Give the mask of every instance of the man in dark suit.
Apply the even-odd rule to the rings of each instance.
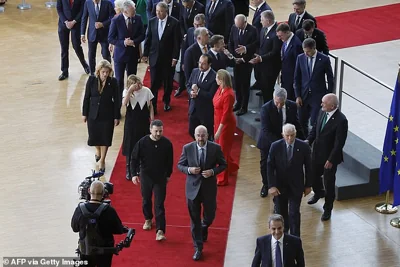
[[[184,58],[184,72],[186,79],[186,81],[188,81],[191,75],[192,70],[197,67],[199,63],[199,59],[201,55],[208,52],[209,50],[208,44],[209,38],[209,36],[207,28],[203,27],[198,27],[194,32],[194,34],[196,38],[196,42],[193,44],[186,50]]]
[[[317,23],[315,18],[305,10],[306,4],[306,0],[295,0],[293,1],[293,5],[294,13],[289,14],[288,22],[291,31],[295,33],[298,30],[302,28],[302,24],[304,20],[309,19],[313,20],[315,24],[315,27],[317,27]]]
[[[111,62],[111,55],[108,46],[109,46],[108,39],[109,28],[111,21],[115,14],[115,11],[112,3],[107,0],[95,0],[91,1],[87,1],[85,2],[81,25],[81,40],[84,44],[86,41],[85,35],[86,31],[88,17],[89,17],[88,36],[88,54],[90,70],[90,74],[94,76],[96,61],[96,56],[97,44],[100,43],[101,45],[101,51],[103,59]]]
[[[308,38],[303,41],[303,49],[304,53],[298,56],[295,69],[294,83],[294,87],[297,105],[300,107],[299,111],[300,121],[305,134],[307,137],[309,131],[308,124],[309,118],[312,126],[314,125],[320,109],[320,102],[323,96],[328,93],[332,93],[334,84],[332,67],[329,57],[317,51],[315,40],[311,38]],[[326,84],[325,75],[326,76],[328,87]]]
[[[85,59],[83,51],[81,44],[81,19],[84,8],[85,0],[77,0],[73,1],[65,0],[57,0],[57,12],[59,16],[58,27],[58,32],[59,40],[61,48],[61,69],[62,73],[58,78],[59,81],[64,80],[68,78],[69,74],[69,38],[71,33],[71,39],[73,48],[80,62],[83,67],[85,72],[88,74],[90,73],[90,69]]]
[[[224,37],[221,35],[213,35],[210,39],[209,43],[211,48],[210,49],[208,53],[211,57],[212,58],[211,67],[216,72],[220,69],[225,69],[229,66],[230,67],[234,67],[235,65],[235,61],[233,57],[225,47]]]
[[[231,0],[232,4],[233,3],[235,11],[235,16],[239,14],[242,14],[246,16],[246,18],[249,14],[249,0]]]
[[[271,144],[267,162],[268,166],[268,179],[269,193],[274,197],[274,201],[276,212],[282,215],[285,221],[285,226],[286,232],[290,230],[290,234],[300,237],[300,208],[302,195],[307,196],[311,191],[312,180],[311,157],[311,149],[307,143],[296,138],[296,127],[292,124],[287,123],[282,128],[282,139]]]
[[[288,95],[288,99],[295,101],[295,97],[293,85],[294,81],[294,75],[297,57],[303,52],[302,47],[302,43],[295,34],[290,31],[289,25],[285,23],[281,23],[277,28],[277,36],[283,43],[281,50],[281,59],[282,63],[281,76],[281,86],[286,89]]]
[[[312,185],[314,196],[308,202],[308,204],[315,204],[320,198],[325,197],[324,212],[321,218],[322,222],[330,219],[335,197],[335,186],[337,166],[343,161],[343,148],[347,139],[348,127],[348,121],[344,114],[338,109],[339,105],[339,100],[335,94],[327,94],[322,99],[322,108],[314,125],[311,132],[306,141],[313,146],[312,160],[313,166],[314,181]],[[323,174],[323,187],[321,176]]]
[[[236,103],[233,109],[236,113],[236,115],[240,116],[248,112],[249,90],[251,79],[251,73],[254,66],[248,62],[252,59],[257,47],[258,34],[256,28],[248,23],[246,17],[240,14],[235,17],[235,24],[231,30],[228,47],[229,52],[235,57],[236,64],[234,68],[234,82],[236,94]]]
[[[261,13],[266,10],[270,10],[272,11],[271,7],[264,1],[266,0],[252,0],[252,5],[256,7],[255,14],[254,12],[252,23],[253,26],[256,27],[258,33],[260,34],[261,31],[263,26],[262,27],[261,20]]]
[[[302,29],[300,29],[296,31],[296,36],[299,37],[299,38],[302,43],[305,39],[309,38],[313,38],[316,42],[316,49],[326,55],[329,55],[329,48],[327,42],[326,36],[324,32],[322,30],[315,28],[315,24],[313,20],[308,19],[303,21]]]
[[[234,22],[235,13],[233,3],[229,0],[210,0],[207,4],[205,10],[206,14],[206,27],[214,34],[218,34],[223,35],[226,43],[228,43],[230,31]]]
[[[284,234],[284,220],[282,216],[278,214],[274,214],[269,217],[269,227],[271,234],[257,238],[255,254],[253,260],[251,267],[301,267],[305,267],[304,252],[302,246],[302,242],[300,238],[288,234]]]
[[[263,28],[261,31],[258,43],[258,52],[255,57],[249,62],[252,64],[256,64],[255,71],[257,81],[256,86],[257,88],[261,89],[264,104],[265,103],[272,99],[273,93],[278,75],[281,70],[281,53],[282,41],[277,37],[276,28],[278,26],[273,12],[269,10],[261,12],[261,21]]]
[[[180,14],[182,6],[181,4],[176,2],[172,0],[163,0],[160,2],[163,2],[167,4],[168,8],[168,16],[171,16],[178,20],[180,19]],[[152,13],[152,17],[156,16],[156,5],[154,5],[153,8]]]
[[[295,125],[298,137],[301,139],[305,139],[299,120],[296,103],[287,99],[287,91],[283,88],[276,88],[273,94],[273,99],[268,102],[261,107],[261,131],[257,143],[257,148],[260,149],[260,170],[263,185],[259,195],[262,197],[266,197],[268,193],[267,160],[271,144],[276,141],[282,139],[282,127],[285,123],[289,123]]]
[[[173,76],[175,71],[175,67],[179,57],[180,42],[181,40],[178,20],[167,14],[168,6],[163,1],[157,4],[156,9],[157,17],[150,19],[148,27],[146,40],[144,46],[143,59],[146,63],[149,60],[151,78],[151,90],[154,96],[152,100],[155,113],[157,113],[157,108],[158,90],[163,84],[164,88],[163,103],[164,101],[164,111],[168,111],[171,110],[170,102],[173,83]]]
[[[190,97],[189,112],[189,133],[195,140],[195,134],[194,136],[195,128],[199,125],[204,125],[210,133],[209,137],[212,141],[214,130],[213,128],[214,124],[214,115],[213,98],[218,86],[216,82],[216,72],[211,67],[211,56],[208,54],[203,54],[199,59],[198,68],[193,69],[187,83],[188,93]]]
[[[121,93],[121,100],[122,98],[122,93],[124,89],[124,74],[126,69],[127,76],[137,73],[137,67],[139,56],[139,47],[145,36],[144,27],[140,15],[136,14],[136,10],[134,2],[130,0],[126,0],[123,4],[123,12],[112,19],[108,37],[109,43],[114,45],[114,56],[113,54],[114,62],[115,76],[118,81],[119,89]]]
[[[217,186],[217,181],[216,176],[227,168],[227,164],[222,152],[221,148],[218,144],[208,141],[208,133],[206,127],[200,125],[195,130],[195,136],[196,140],[184,146],[178,165],[178,169],[185,174],[187,174],[186,183],[186,195],[190,218],[191,218],[191,229],[195,252],[192,259],[196,261],[201,258],[203,247],[203,242],[208,239],[208,228],[212,223],[215,217],[216,208]],[[203,207],[203,219],[201,219],[201,211]]]
[[[200,2],[193,0],[182,0],[182,8],[180,13],[180,17],[179,22],[180,20],[181,33],[184,37],[190,27],[193,27],[194,19],[197,14],[204,14],[205,12],[205,8]]]

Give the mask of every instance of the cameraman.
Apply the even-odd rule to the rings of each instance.
[[[126,231],[117,213],[113,207],[108,204],[105,204],[106,206],[98,218],[97,223],[98,235],[102,238],[104,243],[100,246],[103,247],[110,248],[114,247],[114,239],[113,234],[124,234]],[[104,185],[101,181],[95,181],[91,184],[89,192],[91,197],[90,201],[84,203],[84,205],[89,212],[94,213],[103,204],[102,200],[105,192]],[[75,211],[71,221],[71,226],[74,232],[79,232],[79,238],[80,242],[85,242],[86,232],[86,228],[88,224],[88,218],[84,216],[80,207],[78,206]],[[81,260],[88,260],[88,266],[107,267],[111,266],[112,260],[113,252],[109,250],[105,250],[103,254],[93,255],[86,255],[81,250]]]

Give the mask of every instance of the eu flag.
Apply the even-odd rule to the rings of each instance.
[[[397,206],[400,205],[400,157],[399,141],[400,133],[399,129],[400,125],[400,87],[399,83],[400,75],[400,70],[399,75],[396,83],[394,92],[389,116],[387,126],[385,138],[383,146],[383,152],[380,169],[380,192],[383,193],[392,189],[394,197],[393,206]]]

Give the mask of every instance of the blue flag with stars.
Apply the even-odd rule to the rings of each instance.
[[[400,75],[400,70],[399,75],[396,83],[394,92],[389,116],[387,126],[385,138],[383,146],[383,152],[380,169],[380,193],[383,193],[389,190],[393,191],[394,198],[393,202],[393,206],[397,206],[400,205],[400,147],[399,141],[400,133],[400,87],[399,83]]]

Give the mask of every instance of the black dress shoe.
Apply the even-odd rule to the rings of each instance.
[[[233,110],[233,112],[240,110],[242,108],[238,105],[234,105]]]
[[[59,82],[60,81],[64,80],[68,78],[68,74],[64,73],[62,73],[58,78]]]
[[[236,112],[236,115],[239,116],[243,115],[247,113],[247,110],[242,108],[240,110]]]
[[[164,111],[166,111],[166,112],[171,110],[171,106],[167,104],[164,104]]]
[[[321,197],[317,195],[315,195],[309,199],[307,203],[310,205],[317,203],[318,201]]]
[[[174,97],[177,97],[181,95],[184,90],[183,88],[182,90],[180,86],[175,92]]]
[[[262,93],[262,91],[260,91],[256,93],[256,96],[263,96]]]
[[[256,122],[260,122],[262,120],[258,117],[256,118],[255,119]]]
[[[207,241],[208,237],[208,227],[206,226],[202,226],[202,237],[203,241]]]
[[[263,185],[261,190],[260,193],[260,197],[264,198],[267,197],[268,193],[268,190],[266,186],[264,185]]]
[[[326,221],[330,220],[331,216],[331,211],[324,211],[324,212],[321,217],[321,221]]]
[[[193,256],[193,260],[196,261],[200,260],[202,253],[202,251],[197,249],[196,250]]]
[[[83,66],[85,73],[88,74],[90,73],[90,68],[88,64],[84,65],[86,66]]]

